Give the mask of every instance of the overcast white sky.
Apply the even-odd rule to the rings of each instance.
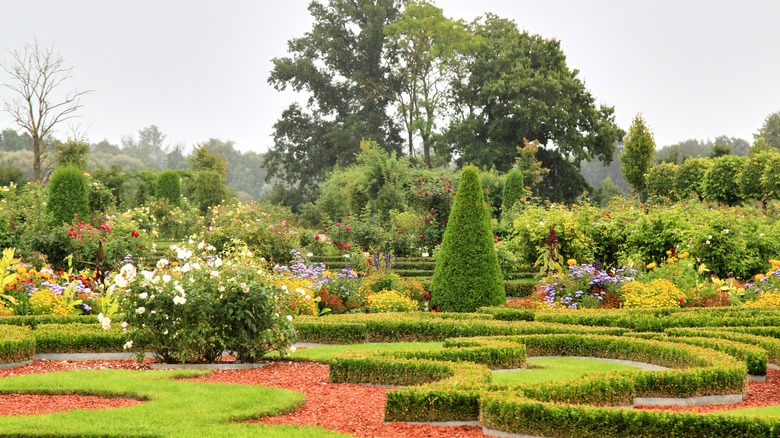
[[[96,91],[84,99],[77,122],[93,143],[105,139],[117,145],[122,135],[136,135],[139,129],[154,124],[167,135],[166,144],[191,146],[212,137],[236,142],[238,149],[262,152],[272,146],[271,129],[281,112],[295,97],[292,93],[279,93],[266,83],[272,58],[286,55],[286,42],[310,29],[309,0],[262,1],[256,0],[144,0],[122,1],[88,0],[1,0],[0,15],[0,60],[9,61],[8,50],[19,49],[36,38],[43,45],[52,45],[73,68],[73,78],[64,85],[69,89],[92,89]],[[470,20],[488,11],[514,20],[527,31],[560,40],[570,68],[577,70],[598,101],[615,107],[618,124],[626,130],[635,115],[642,112],[660,147],[690,138],[704,139],[724,135],[750,140],[767,115],[780,109],[780,1],[772,0],[664,0],[642,1],[620,0],[439,0],[435,3],[450,17]],[[13,126],[9,115],[1,113],[0,129]],[[62,126],[56,136],[65,138],[70,130]],[[0,101],[9,95],[7,88],[0,86]],[[0,70],[0,84],[10,79]]]

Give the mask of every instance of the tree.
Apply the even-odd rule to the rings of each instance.
[[[452,210],[449,216],[440,252],[431,282],[431,304],[443,311],[474,312],[478,307],[501,305],[506,301],[502,272],[499,265],[493,237],[489,211],[486,206],[478,170],[475,166],[466,166],[463,170]]]
[[[743,199],[738,181],[738,177],[742,171],[747,161],[744,157],[740,157],[733,155],[726,155],[715,159],[714,158],[712,167],[706,172],[703,182],[704,194],[706,199],[723,203],[730,205],[734,205]]]
[[[87,158],[90,148],[89,143],[80,138],[69,138],[65,143],[57,142],[56,147],[55,162],[57,167],[72,164],[83,171],[86,170],[87,164]]]
[[[444,109],[450,90],[449,84],[456,78],[456,71],[460,70],[470,46],[471,37],[462,23],[446,18],[440,8],[424,1],[414,1],[406,4],[401,18],[385,27],[385,33],[388,38],[386,61],[392,77],[388,90],[382,90],[395,102],[407,135],[408,153],[410,157],[414,155],[414,146],[413,139],[416,133],[422,141],[424,161],[428,168],[433,167],[430,154],[436,121]]]
[[[273,59],[273,69],[267,81],[278,90],[290,89],[308,94],[306,108],[294,103],[285,109],[274,127],[274,144],[265,157],[264,166],[268,168],[266,182],[274,178],[296,193],[279,197],[288,201],[303,202],[314,200],[319,182],[336,164],[347,165],[354,161],[361,139],[367,138],[375,141],[390,151],[400,151],[401,141],[397,125],[387,113],[389,100],[374,90],[387,80],[388,71],[382,64],[385,41],[384,27],[399,18],[401,0],[332,0],[326,4],[314,0],[308,8],[314,19],[313,28],[302,37],[291,39],[288,43],[289,56]]]
[[[621,171],[628,182],[636,193],[640,194],[645,191],[645,175],[651,166],[655,152],[655,142],[653,134],[648,128],[642,115],[638,113],[635,117],[624,140],[624,150],[620,157],[622,164]]]
[[[13,151],[30,150],[32,147],[32,139],[26,131],[21,136],[13,129],[4,129],[0,134],[0,149],[7,151]]]
[[[507,175],[505,184],[503,189],[502,198],[501,213],[502,217],[505,217],[518,201],[519,202],[525,194],[523,175],[518,169],[512,169]]]
[[[556,180],[555,176],[578,171],[579,162],[597,157],[609,164],[617,141],[622,137],[622,132],[614,122],[614,108],[596,104],[595,99],[578,77],[578,71],[569,69],[559,41],[520,31],[513,21],[489,14],[472,24],[472,31],[477,39],[476,50],[467,67],[467,75],[453,82],[454,98],[457,105],[453,110],[453,119],[439,146],[458,156],[458,164],[471,163],[488,168],[494,166],[500,171],[507,171],[514,161],[516,148],[525,139],[538,140],[540,146],[537,157],[550,172],[545,178],[543,196],[561,192],[565,184],[578,183],[580,187],[568,187],[568,192],[580,195],[587,186],[581,178],[564,181]]]
[[[198,171],[213,171],[220,175],[224,180],[227,176],[227,168],[228,164],[222,155],[216,152],[212,152],[206,144],[199,144],[194,149],[192,153],[188,158],[189,163],[193,170]]]
[[[164,143],[166,135],[162,133],[156,125],[151,125],[138,131],[139,139],[137,142],[131,137],[122,137],[123,152],[132,157],[139,159],[147,165],[161,169],[165,167],[167,155]]]
[[[90,90],[68,92],[63,94],[59,93],[61,85],[71,77],[72,68],[66,67],[63,57],[52,48],[41,48],[36,40],[32,45],[26,44],[22,50],[10,52],[14,63],[9,66],[3,64],[3,69],[11,76],[12,82],[4,85],[12,91],[15,99],[4,101],[4,110],[9,113],[16,124],[30,135],[32,139],[34,182],[43,182],[47,175],[47,138],[57,125],[76,116],[76,111],[82,106],[81,98],[92,91]]]
[[[757,134],[754,135],[754,139],[756,143],[762,143],[765,145],[775,149],[780,149],[780,110],[767,116],[762,126],[759,130]]]

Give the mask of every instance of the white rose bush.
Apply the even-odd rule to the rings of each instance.
[[[244,254],[235,254],[222,259],[213,252],[213,247],[201,244],[195,249],[180,247],[172,248],[178,256],[176,261],[160,260],[153,271],[142,271],[134,275],[126,275],[127,283],[122,289],[121,313],[124,315],[129,339],[125,347],[136,352],[142,361],[144,352],[150,352],[165,363],[214,363],[222,360],[223,351],[233,355],[237,361],[248,363],[259,361],[266,353],[276,350],[283,356],[296,339],[284,291],[274,285],[273,278],[260,264]]]

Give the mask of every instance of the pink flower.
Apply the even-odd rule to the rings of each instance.
[[[106,231],[111,231],[111,227],[107,224],[104,223],[99,227]]]
[[[347,225],[345,228],[346,231],[350,231],[351,230],[351,226]]]

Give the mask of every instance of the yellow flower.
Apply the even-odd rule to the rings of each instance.
[[[689,256],[689,252],[688,253],[687,251],[682,253],[678,255],[679,259],[683,259]]]
[[[652,269],[656,267],[658,265],[654,262],[649,263],[646,267],[648,269]]]
[[[573,266],[577,264],[577,263],[576,259],[572,258],[570,259],[568,259],[567,262],[568,266]]]
[[[756,281],[760,281],[761,279],[765,278],[764,274],[758,273],[760,274],[756,274],[754,278]]]
[[[670,256],[672,255],[672,251],[671,250],[667,250],[666,253],[669,257]]]

